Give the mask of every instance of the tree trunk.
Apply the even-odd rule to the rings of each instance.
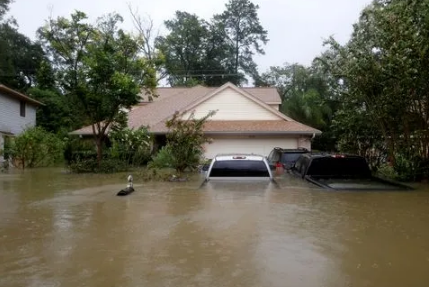
[[[98,138],[96,139],[97,155],[97,159],[98,167],[99,167],[102,160],[102,138]]]

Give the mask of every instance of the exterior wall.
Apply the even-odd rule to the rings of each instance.
[[[305,137],[300,137],[298,140],[298,147],[307,148],[305,149],[311,150],[311,137],[309,136]]]
[[[20,101],[15,99],[12,97],[0,93],[0,150],[3,150],[4,146],[4,140],[2,132],[13,134],[15,135],[20,133],[27,127],[33,127],[36,123],[36,106],[26,103],[26,110],[25,117],[20,117]],[[4,162],[3,156],[0,156],[0,163]]]
[[[205,158],[213,158],[216,154],[223,153],[252,153],[267,156],[274,147],[291,148],[297,148],[298,146],[299,136],[276,136],[278,135],[266,136],[251,135],[249,136],[232,135],[230,136],[212,136],[213,142],[204,146],[205,150]]]
[[[1,170],[1,166],[4,160],[4,158],[2,154],[2,153],[4,146],[4,142],[3,135],[0,131],[0,168]]]
[[[278,111],[279,111],[279,105],[277,104],[270,104],[269,106],[274,109]]]
[[[0,93],[0,131],[9,133],[14,134],[18,134],[22,132],[26,127],[33,127],[36,123],[36,107],[26,102],[26,113],[25,117],[20,117],[20,101],[6,95]]]
[[[256,103],[232,89],[228,88],[204,102],[202,103],[194,109],[196,118],[200,118],[203,117],[213,110],[217,110],[217,113],[209,120],[278,120],[281,118],[270,111],[262,107]],[[185,118],[189,116],[188,113]]]

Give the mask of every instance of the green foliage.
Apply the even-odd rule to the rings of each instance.
[[[134,166],[140,166],[145,164],[149,161],[151,152],[151,148],[152,140],[147,128],[143,127],[136,130],[126,128],[114,131],[109,134],[109,138],[113,146],[110,149],[110,155],[112,158],[120,160]]]
[[[398,180],[399,178],[399,177],[397,173],[391,165],[387,164],[382,164],[378,169],[376,175],[376,176],[380,176],[379,177],[391,180]]]
[[[173,154],[169,145],[163,147],[158,151],[156,155],[154,155],[148,165],[148,168],[153,169],[153,168],[158,169],[169,168],[173,168],[174,166],[174,161]]]
[[[271,67],[269,71],[263,74],[259,80],[261,85],[276,86],[282,98],[282,102],[281,111],[296,120],[303,123],[322,130],[330,126],[333,110],[336,107],[332,101],[332,89],[327,85],[326,76],[316,65],[308,68],[297,64],[285,64],[285,67]]]
[[[86,159],[84,160],[78,160],[70,164],[69,167],[70,170],[75,173],[111,173],[124,172],[129,170],[129,165],[125,163],[125,162],[121,160],[111,159],[105,159],[100,163],[95,159]]]
[[[24,91],[35,84],[37,70],[45,58],[44,53],[41,47],[38,43],[32,41],[24,35],[18,32],[18,27],[12,22],[8,22],[4,23],[0,23],[0,83],[17,90]],[[0,19],[1,17],[1,6],[0,8]]]
[[[204,69],[206,53],[205,48],[206,40],[209,35],[209,31],[207,25],[204,20],[195,15],[184,12],[177,11],[174,19],[165,21],[165,26],[171,32],[166,36],[157,37],[157,47],[165,57],[165,68],[168,74],[168,81],[171,86],[190,86],[200,83],[194,76]]]
[[[332,38],[328,42],[330,49],[325,61],[333,75],[338,79],[339,85],[341,108],[345,113],[355,108],[369,124],[362,121],[360,131],[367,130],[373,131],[374,139],[382,138],[389,157],[397,172],[402,174],[414,169],[417,161],[426,161],[429,157],[429,88],[428,82],[429,72],[429,58],[426,53],[429,49],[429,1],[425,0],[392,1],[376,0],[363,11],[358,23],[354,26],[354,30],[351,40],[343,47]],[[402,151],[411,149],[415,152],[416,157]],[[404,163],[402,155],[414,164]],[[349,118],[337,119],[340,124],[344,120],[351,122]],[[341,133],[339,137],[347,139],[347,134]],[[350,137],[348,141],[354,141],[356,137]],[[400,162],[395,164],[395,158]],[[360,133],[362,137],[367,135]]]
[[[9,6],[12,1],[13,0],[0,0],[0,20],[2,20],[3,15],[9,10]]]
[[[144,169],[137,173],[136,178],[140,179],[145,182],[150,181],[166,181],[171,178],[171,177],[174,172],[174,170],[170,170],[165,168],[157,168],[153,167],[148,169]]]
[[[203,84],[207,86],[219,86],[229,81],[239,85],[247,80],[244,75],[257,76],[256,64],[253,60],[253,54],[264,54],[262,46],[268,42],[267,31],[263,29],[258,18],[257,11],[259,7],[248,0],[231,0],[226,5],[225,11],[219,15],[214,15],[213,20],[209,22],[201,19],[196,15],[185,12],[177,11],[174,19],[165,21],[165,25],[169,32],[166,36],[158,37],[156,41],[156,46],[165,57],[165,69],[168,76],[169,84],[173,86],[192,86],[198,84]]]
[[[74,128],[78,128],[79,120],[73,116],[68,105],[65,97],[57,92],[52,90],[45,90],[37,88],[30,88],[27,93],[29,95],[33,98],[45,104],[38,108],[36,114],[37,122],[37,126],[41,127],[46,130],[50,132],[57,133],[62,131],[67,132]]]
[[[92,159],[94,161],[97,157],[97,153],[94,144],[92,140],[77,138],[79,137],[69,137],[65,142],[64,158],[67,165],[69,165],[75,162]]]
[[[223,30],[226,41],[228,52],[226,60],[227,64],[227,69],[235,73],[235,77],[232,83],[239,84],[245,81],[244,75],[250,75],[255,77],[257,74],[256,64],[253,60],[253,54],[265,54],[262,45],[268,43],[267,32],[260,23],[257,12],[260,7],[247,0],[229,0],[223,13],[219,15],[214,15],[215,25]]]
[[[55,135],[46,131],[39,127],[26,129],[22,134],[12,139],[10,146],[9,154],[12,159],[12,164],[22,169],[29,168],[50,166],[62,160],[62,156],[64,145],[62,141]]]
[[[203,134],[203,127],[208,118],[214,115],[215,111],[210,112],[205,117],[195,120],[193,112],[189,114],[186,119],[187,111],[181,113],[176,112],[171,119],[168,120],[166,124],[169,130],[167,134],[167,148],[164,149],[163,153],[169,153],[171,155],[171,159],[165,154],[161,154],[166,160],[171,160],[171,166],[180,174],[187,169],[195,169],[199,165],[201,157],[203,154],[203,144],[211,141]],[[160,163],[160,158],[156,161]]]
[[[55,20],[50,20],[47,25],[38,31],[39,37],[54,63],[56,79],[74,105],[74,110],[83,117],[84,122],[92,125],[94,140],[97,146],[98,161],[102,160],[102,145],[108,129],[122,109],[127,109],[138,102],[141,86],[150,93],[156,85],[156,79],[155,70],[140,54],[141,39],[136,39],[122,30],[118,27],[122,21],[122,17],[117,14],[110,14],[99,19],[95,25],[89,24],[85,13],[77,11],[71,15],[71,19],[60,17]]]

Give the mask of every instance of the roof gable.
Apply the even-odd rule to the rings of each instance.
[[[231,83],[227,83],[219,88],[214,90],[185,108],[180,111],[190,111],[185,117],[192,111],[196,110],[196,117],[201,117],[206,115],[211,110],[221,110],[222,116],[213,116],[213,120],[220,117],[228,117],[232,116],[238,120],[251,120],[252,118],[240,118],[237,112],[241,112],[243,116],[252,117],[254,119],[271,120],[279,120],[294,121],[293,119],[286,116],[282,113],[269,106],[269,105],[253,95]],[[225,97],[226,93],[231,97],[235,96],[235,100],[229,101],[228,97]],[[221,102],[213,100],[217,97],[222,97]],[[236,97],[242,97],[242,100],[246,100],[245,102]],[[232,114],[228,116],[226,113],[228,112]],[[259,119],[257,115],[261,117]]]

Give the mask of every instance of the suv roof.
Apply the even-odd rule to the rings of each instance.
[[[285,148],[275,147],[274,150],[277,150],[283,152],[309,152],[309,150],[305,148],[300,147],[296,148]]]

